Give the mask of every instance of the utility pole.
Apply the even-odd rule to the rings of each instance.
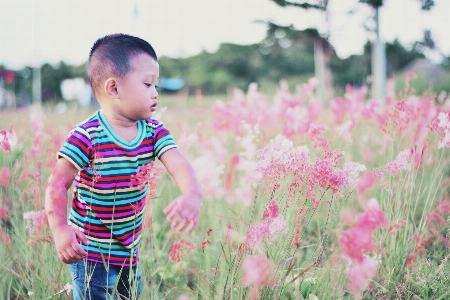
[[[385,103],[385,97],[386,75],[386,58],[385,47],[384,43],[381,38],[380,29],[380,7],[375,7],[376,38],[373,44],[372,49],[372,98],[377,99],[384,107]]]
[[[33,104],[38,103],[40,104],[42,101],[42,95],[41,76],[41,68],[38,63],[33,69],[32,82],[32,100]]]

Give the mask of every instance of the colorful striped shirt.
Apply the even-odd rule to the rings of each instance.
[[[137,121],[138,133],[133,141],[128,142],[124,140],[112,130],[101,109],[91,117],[73,128],[67,140],[58,153],[58,157],[63,157],[69,160],[79,171],[74,180],[74,189],[68,223],[72,226],[82,231],[87,237],[90,243],[88,246],[81,244],[88,253],[88,260],[97,262],[123,266],[136,265],[138,257],[138,248],[141,238],[145,200],[148,188],[136,185],[135,175],[157,157],[160,158],[167,150],[177,147],[170,133],[163,124],[154,119]]]

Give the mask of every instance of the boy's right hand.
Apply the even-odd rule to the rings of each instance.
[[[89,242],[84,234],[80,231],[67,224],[61,224],[63,225],[56,226],[52,229],[55,245],[58,255],[61,261],[67,264],[74,263],[82,260],[86,257],[88,253],[82,248],[77,240],[77,238],[84,244],[88,246]]]

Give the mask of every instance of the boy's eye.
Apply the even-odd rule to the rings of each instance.
[[[144,83],[147,87],[151,87],[152,84],[148,83]]]

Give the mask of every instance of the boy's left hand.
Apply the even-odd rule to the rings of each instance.
[[[179,232],[185,230],[190,234],[196,226],[198,222],[201,202],[201,196],[193,194],[185,194],[177,198],[168,205],[164,210],[164,212],[167,216],[167,220],[172,223],[171,228]]]

